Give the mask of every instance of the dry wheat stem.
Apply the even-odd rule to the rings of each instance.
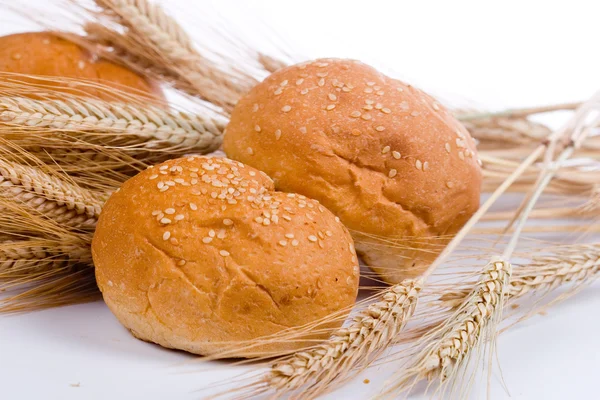
[[[501,319],[505,294],[508,290],[512,270],[510,263],[500,258],[493,258],[484,269],[481,278],[456,310],[438,327],[427,334],[417,342],[417,347],[422,349],[409,362],[408,368],[404,369],[394,377],[394,381],[386,391],[384,395],[389,396],[408,391],[419,381],[423,379],[440,379],[440,384],[438,391],[444,391],[444,383],[453,378],[458,376],[468,368],[470,360],[477,355],[475,349],[486,343],[493,347],[496,326]]]
[[[292,356],[274,364],[265,379],[269,387],[275,389],[280,395],[302,388],[302,398],[314,398],[326,390],[330,382],[353,369],[366,366],[365,359],[373,359],[390,344],[395,336],[403,327],[415,310],[420,289],[420,282],[415,280],[406,280],[401,284],[395,285],[382,293],[379,301],[368,306],[352,319],[350,325],[335,332],[328,341],[311,349],[296,353]]]
[[[19,126],[53,132],[53,130],[82,132],[86,134],[84,138],[78,138],[107,146],[131,147],[156,150],[161,149],[177,148],[193,151],[208,152],[220,147],[225,120],[216,116],[204,118],[198,115],[191,115],[166,111],[154,106],[141,107],[128,104],[111,103],[98,100],[67,98],[63,100],[34,100],[21,97],[0,97],[0,120],[12,128]]]

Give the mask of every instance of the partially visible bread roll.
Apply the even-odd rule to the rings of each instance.
[[[133,88],[144,94],[148,94],[162,99],[162,92],[158,86],[132,71],[109,61],[99,58],[74,43],[47,32],[32,32],[30,33],[21,33],[0,37],[0,71],[36,75],[87,79],[100,82],[105,85],[122,90],[126,87]],[[91,95],[103,97],[103,93],[91,88],[84,89]],[[69,89],[58,86],[54,89],[68,91]]]
[[[482,178],[474,141],[464,127],[440,104],[425,93],[400,81],[387,77],[367,65],[356,61],[335,59],[322,59],[281,69],[251,90],[238,104],[234,110],[224,138],[224,150],[228,156],[264,171],[273,178],[278,189],[300,193],[318,200],[340,218],[353,233],[357,249],[368,264],[388,282],[396,282],[421,274],[441,250],[449,237],[457,232],[478,208]]]
[[[168,347],[205,355],[216,354],[228,345],[276,333],[287,328],[300,326],[352,306],[357,294],[359,273],[358,264],[351,237],[339,220],[316,201],[297,195],[274,191],[272,180],[258,170],[228,159],[205,157],[192,157],[172,160],[148,169],[128,181],[107,202],[99,219],[92,245],[97,281],[106,303],[119,320],[138,338]],[[229,356],[246,357],[262,352],[288,352],[307,344],[300,341],[262,346],[229,354]],[[326,339],[327,333],[321,333],[310,338]],[[334,322],[329,327],[338,327],[342,322]]]

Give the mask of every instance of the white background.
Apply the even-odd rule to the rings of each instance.
[[[359,58],[460,104],[495,109],[583,100],[600,88],[600,54],[598,50],[598,7],[595,1],[542,2],[512,1],[493,2],[485,1],[359,1],[241,1],[218,2],[218,7],[233,20],[226,29],[243,29],[249,36],[265,27],[256,23],[255,14],[282,36],[297,53],[309,56],[341,56]],[[191,399],[200,397],[195,391],[210,382],[232,376],[241,371],[228,363],[193,364],[195,357],[134,340],[114,319],[102,302],[23,315],[0,317],[0,399]],[[596,285],[549,311],[547,316],[538,316],[502,335],[499,340],[499,359],[510,396],[495,377],[492,382],[492,399],[598,399],[600,363],[599,331],[600,287]],[[378,371],[373,370],[329,398],[362,399],[376,392]],[[205,2],[199,1],[192,6],[183,1],[172,1],[175,12],[188,27],[197,26]],[[10,24],[10,15],[0,14],[2,33],[24,29]],[[363,384],[364,377],[372,380],[370,384]]]

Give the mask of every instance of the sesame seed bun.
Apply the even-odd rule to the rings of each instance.
[[[297,192],[318,200],[340,218],[353,234],[357,249],[368,264],[388,282],[396,282],[421,274],[448,240],[439,236],[455,234],[478,208],[482,178],[474,141],[464,127],[440,104],[424,92],[402,82],[385,76],[369,66],[356,61],[336,59],[322,59],[285,68],[276,72],[254,88],[240,101],[234,110],[224,138],[224,150],[228,156],[264,171],[273,178],[278,189]]]
[[[210,157],[190,157],[172,160],[148,169],[129,180],[107,202],[99,219],[92,246],[97,281],[106,303],[119,320],[138,338],[168,347],[205,355],[213,355],[223,349],[224,344],[250,340],[311,322],[352,306],[357,295],[359,270],[351,236],[338,218],[316,201],[303,196],[274,191],[272,180],[257,170],[230,159]],[[274,344],[228,354],[237,357],[257,356],[257,352],[289,352],[307,344],[300,342]],[[327,334],[310,338],[326,339]],[[337,321],[330,328],[339,326]]]
[[[49,32],[33,32],[29,33],[21,33],[0,37],[0,71],[24,74],[73,78],[77,78],[101,82],[105,85],[123,90],[124,87],[133,88],[143,94],[148,94],[163,99],[163,94],[159,87],[131,70],[106,60],[98,58],[86,50],[72,42],[59,37]],[[90,87],[84,89],[88,94],[104,98],[102,93]],[[54,88],[63,91],[70,91],[65,88]]]

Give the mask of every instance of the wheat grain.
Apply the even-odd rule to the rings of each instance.
[[[204,118],[200,116],[166,111],[153,106],[140,107],[129,104],[113,103],[90,99],[86,100],[73,98],[43,101],[19,97],[0,97],[0,120],[11,127],[17,126],[48,131],[58,130],[63,131],[85,132],[85,136],[80,135],[78,139],[107,146],[114,146],[150,149],[154,150],[176,148],[192,151],[209,152],[219,147],[225,122],[216,115]]]
[[[396,375],[395,380],[385,394],[389,395],[401,393],[411,389],[415,383],[423,379],[440,379],[440,391],[444,382],[458,376],[468,367],[469,361],[474,354],[476,348],[485,343],[493,346],[495,334],[495,328],[501,318],[505,294],[508,290],[511,273],[511,264],[499,258],[494,258],[485,266],[480,280],[456,310],[436,328],[431,331],[418,341],[417,346],[422,349],[409,362],[409,367]]]
[[[34,167],[22,165],[0,159],[0,198],[20,204],[30,210],[53,220],[60,224],[81,227],[94,227],[101,210],[103,204],[107,197],[79,187]]]
[[[302,392],[304,398],[315,397],[328,387],[330,382],[351,370],[364,364],[365,360],[373,358],[390,343],[413,313],[415,309],[420,289],[420,282],[413,280],[407,280],[384,291],[379,301],[370,305],[356,316],[352,318],[350,325],[335,332],[328,341],[312,349],[294,354],[291,358],[286,359],[273,365],[267,379],[268,385],[279,393],[290,392],[308,385]]]

